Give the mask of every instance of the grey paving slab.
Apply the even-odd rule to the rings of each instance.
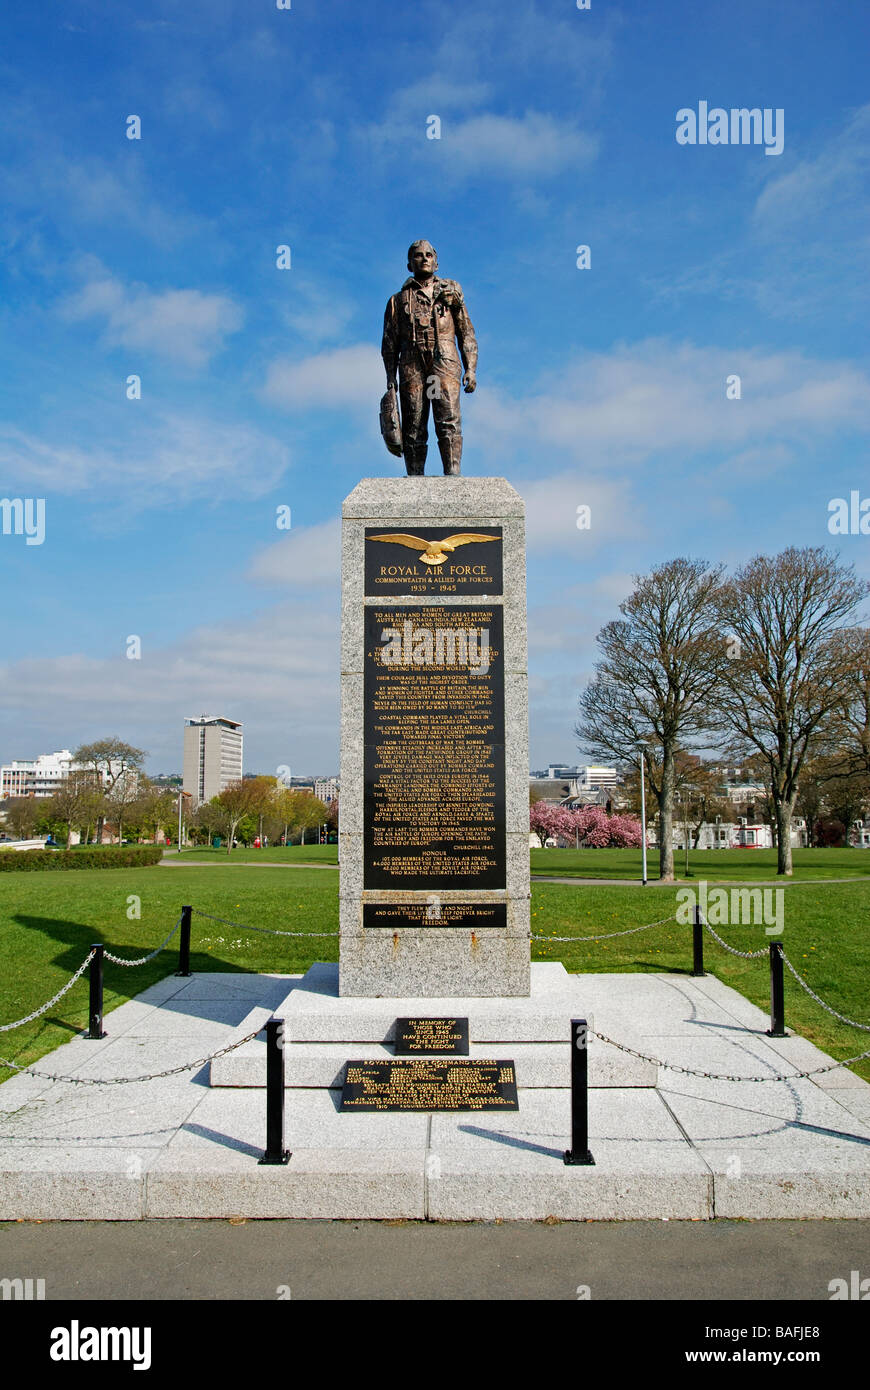
[[[144,1172],[150,1159],[148,1153],[132,1155],[116,1147],[85,1147],[70,1144],[29,1148],[25,1157],[0,1147],[0,1220],[80,1220],[96,1218],[110,1220],[140,1220],[144,1213]]]
[[[285,1141],[293,1156],[287,1167],[260,1167],[257,1161],[265,1144],[265,1105],[263,1093],[223,1089],[209,1092],[157,1161],[149,1167],[146,1207],[147,1216],[247,1215],[264,1217],[423,1218],[423,1179],[428,1116],[420,1114],[338,1114],[338,1096],[326,1090],[296,1092],[288,1100],[285,1115]]]
[[[479,1219],[610,1219],[709,1218],[712,1214],[713,1189],[709,1168],[693,1150],[654,1091],[599,1090],[590,1094],[589,1141],[596,1165],[588,1167],[566,1167],[561,1158],[570,1141],[570,1105],[568,1092],[545,1091],[525,1093],[520,1112],[433,1117],[427,1163],[429,1216],[433,1219],[469,1220],[476,1211]]]

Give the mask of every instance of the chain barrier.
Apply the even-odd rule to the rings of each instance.
[[[192,908],[192,912],[199,916],[230,926],[240,930],[272,934],[284,937],[304,938],[327,937],[338,937],[339,933],[335,931],[329,932],[290,932],[260,927],[248,926]]]
[[[573,941],[586,942],[625,936],[638,933],[663,924],[669,921],[676,920],[675,913],[655,922],[624,930],[608,933],[600,933],[593,936],[552,936],[544,934],[531,934],[531,940],[538,940],[558,942],[569,942]]]
[[[797,1072],[760,1076],[746,1076],[706,1072],[670,1063],[637,1051],[620,1043],[596,1030],[590,1028],[588,1033],[615,1047],[620,1051],[655,1065],[691,1076],[720,1081],[743,1082],[781,1082],[808,1078],[833,1071],[870,1057],[870,1049],[850,1058],[804,1072]]]
[[[0,1058],[0,1066],[48,1080],[88,1085],[105,1086],[124,1084],[167,1078],[197,1068],[231,1052],[254,1039],[263,1031],[262,1027],[248,1035],[203,1058],[160,1072],[129,1077],[103,1078],[69,1076],[46,1073],[26,1066],[22,1067],[7,1059]]]
[[[66,994],[81,976],[90,963],[96,953],[91,950],[78,969],[66,984],[46,1003],[24,1018],[15,1022],[0,1025],[0,1032],[9,1031],[36,1019],[49,1009]]]
[[[104,950],[104,959],[108,960],[119,966],[128,967],[137,967],[146,963],[158,955],[166,946],[179,929],[183,918],[183,913],[170,932],[158,946],[148,954],[137,960],[131,960],[114,956],[108,950]]]
[[[837,1011],[820,998],[798,972],[783,951],[783,960],[794,977],[810,996],[827,1012],[845,1024],[861,1030],[870,1032],[870,1025],[852,1020]]]
[[[744,952],[733,947],[722,938],[718,934],[707,921],[702,923],[718,943],[727,951],[742,958],[749,959],[753,959],[768,955],[768,948],[764,947],[757,951]]]

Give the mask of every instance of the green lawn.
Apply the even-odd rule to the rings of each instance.
[[[308,932],[338,930],[338,876],[303,868],[289,875],[253,868],[240,874],[192,865],[184,867],[5,874],[0,879],[0,1023],[20,1017],[52,996],[77,968],[93,941],[104,940],[118,955],[137,956],[154,947],[173,925],[184,902],[242,925],[234,928],[193,915],[192,962],[193,971],[215,970],[295,973],[316,960],[337,960],[338,938],[299,940],[245,932],[245,924]],[[691,969],[691,928],[670,923],[633,936],[582,943],[556,943],[547,937],[610,932],[653,921],[675,910],[675,889],[645,890],[638,886],[578,886],[535,883],[532,892],[532,930],[545,938],[532,943],[533,960],[562,960],[571,972],[668,971],[685,974]],[[852,1018],[870,1023],[870,883],[813,885],[785,895],[785,951],[821,997]],[[87,1026],[86,976],[44,1018],[0,1036],[0,1056],[29,1064]],[[840,1059],[870,1047],[870,1036],[840,1024],[822,1012],[786,973],[786,1022]],[[707,935],[705,949],[707,968],[766,1010],[769,1001],[767,961],[746,961],[727,954]],[[132,970],[106,964],[106,1013],[177,967],[177,936],[170,947],[147,966]],[[757,949],[769,941],[760,927],[720,928],[720,934],[742,949]],[[141,899],[141,920],[126,918],[129,894]],[[862,1062],[854,1069],[870,1080],[870,1065]]]
[[[641,849],[551,849],[531,849],[531,874],[586,878],[608,878],[640,881],[642,876]],[[689,851],[690,877],[710,881],[773,880],[777,879],[775,849]],[[870,877],[870,851],[848,849],[807,849],[793,851],[793,880]],[[658,875],[658,850],[649,850],[647,855],[648,875],[652,882]],[[675,856],[675,875],[685,879],[685,851],[676,851]]]
[[[312,864],[338,865],[338,845],[311,845],[280,846],[257,849],[240,846],[227,854],[226,848],[200,847],[181,850],[181,857],[187,862],[220,862]],[[167,850],[167,857],[176,858],[175,850]]]

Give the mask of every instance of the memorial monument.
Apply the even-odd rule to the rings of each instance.
[[[396,454],[399,438],[408,476],[398,479],[363,479],[343,503],[342,718],[340,870],[341,923],[340,990],[343,996],[526,996],[529,992],[529,888],[527,686],[524,509],[522,499],[503,478],[460,478],[462,443],[459,392],[464,367],[466,392],[476,389],[477,345],[460,285],[436,276],[437,254],[427,241],[416,241],[408,250],[410,277],[386,307],[382,347],[388,390],[380,411],[388,448]],[[446,477],[423,478],[430,402]],[[393,416],[397,375],[400,420]]]
[[[461,477],[460,357],[467,391],[475,386],[476,344],[459,285],[435,278],[437,259],[429,242],[415,242],[408,253],[413,276],[387,306],[383,350],[389,389],[380,410],[387,448],[405,458],[406,477],[362,479],[342,503],[340,914],[339,964],[316,962],[290,989],[277,1011],[285,1023],[286,1084],[299,1099],[326,1090],[333,1097],[323,1115],[363,1112],[514,1111],[530,1096],[569,1094],[571,1020],[589,1018],[579,986],[558,961],[530,963],[527,668],[524,503],[503,477]],[[263,1085],[259,1044],[250,1043],[211,1064],[212,1085]],[[655,1068],[599,1047],[594,1068],[598,1085],[655,1085]],[[445,474],[425,477],[427,406],[431,401]],[[437,1210],[436,1176],[426,1152],[423,1205]],[[329,1172],[356,1172],[356,1159],[339,1147],[328,1159]],[[388,1213],[394,1185],[378,1187],[376,1214]],[[391,1158],[379,1149],[371,1161],[378,1172]],[[488,1177],[474,1215],[487,1211]],[[456,1155],[461,1180],[467,1159]],[[348,1213],[344,1188],[338,1210]]]

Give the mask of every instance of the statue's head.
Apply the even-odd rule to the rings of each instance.
[[[411,244],[408,250],[408,270],[414,273],[421,272],[434,274],[438,267],[437,253],[429,242],[425,240],[417,240]]]

